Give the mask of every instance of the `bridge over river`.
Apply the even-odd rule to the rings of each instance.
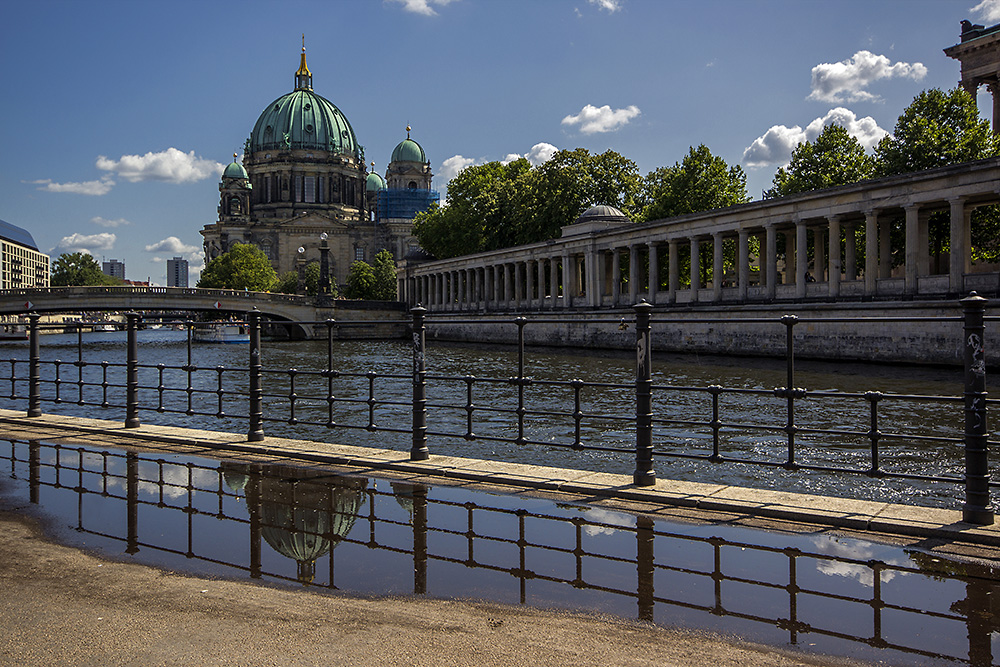
[[[368,336],[401,336],[403,331],[394,329],[386,320],[398,320],[403,314],[404,305],[400,303],[322,299],[307,296],[234,290],[167,287],[95,286],[74,286],[30,289],[0,290],[0,315],[15,315],[27,313],[53,313],[107,311],[173,312],[184,311],[245,314],[255,310],[268,320],[285,323],[290,338],[307,338],[326,337],[326,321],[346,318],[359,325],[370,324]]]

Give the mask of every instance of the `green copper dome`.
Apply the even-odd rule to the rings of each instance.
[[[298,149],[316,149],[354,156],[358,156],[358,146],[353,129],[344,115],[336,106],[321,96],[309,90],[300,89],[284,95],[273,102],[261,113],[250,136],[250,151]]]
[[[368,174],[366,181],[366,191],[369,192],[386,189],[386,184],[383,178],[378,173],[372,172]]]
[[[391,162],[416,162],[424,164],[428,162],[424,151],[420,145],[409,137],[410,128],[408,125],[407,130],[407,138],[398,144],[393,151],[391,158]]]
[[[226,167],[223,174],[223,178],[240,179],[249,179],[248,175],[244,167],[234,159],[235,160]]]

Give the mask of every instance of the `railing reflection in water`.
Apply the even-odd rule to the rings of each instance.
[[[98,536],[151,564],[180,569],[193,562],[212,567],[215,575],[237,574],[371,594],[417,593],[441,597],[484,597],[500,601],[603,611],[662,623],[719,629],[794,644],[807,642],[823,652],[841,652],[893,661],[937,660],[975,665],[992,665],[992,636],[1000,630],[1000,618],[993,602],[1000,591],[1000,571],[993,567],[947,560],[925,552],[883,548],[890,557],[874,558],[872,544],[830,536],[794,537],[716,525],[691,526],[582,506],[338,474],[314,468],[153,455],[83,446],[13,441],[0,460],[11,478],[25,482],[31,503],[72,518],[90,546]]]
[[[985,299],[970,297],[962,301],[963,317],[802,320],[793,316],[767,320],[690,320],[738,328],[749,322],[786,329],[785,372],[778,387],[685,384],[652,369],[652,324],[669,322],[665,316],[653,316],[649,304],[636,304],[634,320],[586,319],[575,324],[597,331],[611,327],[634,333],[636,352],[635,377],[581,380],[529,367],[524,341],[525,327],[562,322],[543,318],[478,321],[481,326],[517,327],[516,361],[502,369],[460,368],[437,359],[428,366],[427,332],[459,321],[425,319],[423,308],[412,309],[412,368],[376,359],[368,369],[345,369],[338,355],[339,332],[353,324],[329,320],[310,324],[327,330],[326,350],[301,368],[272,363],[279,345],[261,346],[259,313],[249,316],[250,352],[246,365],[201,367],[193,350],[189,321],[185,363],[150,363],[155,354],[139,353],[136,337],[140,314],[127,315],[128,342],[125,362],[85,359],[82,334],[77,334],[76,361],[40,358],[38,314],[29,314],[31,337],[29,358],[11,358],[0,365],[0,381],[11,390],[4,398],[18,405],[27,403],[27,416],[41,416],[43,402],[124,411],[125,426],[134,427],[152,413],[215,419],[209,428],[246,429],[248,441],[262,441],[266,434],[302,438],[367,438],[364,445],[386,433],[400,446],[410,445],[410,458],[420,461],[447,446],[446,454],[523,461],[526,445],[538,451],[529,463],[582,465],[555,452],[587,452],[592,461],[614,460],[614,473],[631,471],[636,485],[655,484],[655,462],[710,464],[725,470],[725,483],[742,483],[780,471],[830,474],[830,478],[867,478],[872,499],[908,503],[915,497],[953,508],[957,489],[964,489],[963,519],[976,524],[993,524],[990,471],[986,407],[991,402],[985,389],[984,324]],[[964,344],[966,379],[963,395],[930,395],[803,388],[795,366],[795,327],[847,322],[883,326],[901,322],[949,327]],[[933,411],[933,416],[916,425],[910,416]],[[850,494],[850,481],[827,495]]]

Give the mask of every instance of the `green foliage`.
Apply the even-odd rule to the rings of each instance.
[[[801,143],[792,151],[790,163],[786,168],[779,168],[773,179],[773,187],[764,193],[764,198],[772,198],[853,183],[872,178],[875,168],[874,159],[867,154],[861,143],[844,128],[838,125],[831,124],[826,126],[818,137],[812,142]]]
[[[375,289],[376,280],[374,271],[371,265],[361,260],[357,260],[351,264],[347,278],[347,286],[345,292],[345,297],[349,299],[372,299]]]
[[[61,254],[53,264],[49,283],[54,286],[85,286],[118,285],[123,284],[120,280],[104,274],[95,258],[86,253],[79,252]]]
[[[284,294],[296,294],[298,287],[298,275],[296,271],[289,271],[279,276],[277,283],[272,291]]]
[[[691,147],[687,156],[672,167],[662,167],[648,174],[644,180],[640,202],[642,206],[641,220],[646,221],[726,207],[750,201],[746,188],[746,176],[739,164],[731,167],[721,158],[713,155],[703,143],[697,148]]]
[[[210,261],[203,272],[197,286],[203,288],[209,288],[260,291],[268,291],[277,285],[277,275],[266,255],[256,246],[242,243],[231,246],[227,252]]]
[[[592,156],[585,148],[571,151],[559,151],[545,164],[532,168],[527,159],[521,158],[505,165],[495,161],[466,168],[450,181],[448,187],[448,204],[418,215],[414,223],[414,233],[424,250],[440,259],[551,239],[559,236],[561,227],[572,223],[588,207],[597,204],[615,205],[628,215],[634,215],[641,182],[635,163],[612,151]]]
[[[387,250],[383,249],[376,254],[373,265],[374,284],[372,298],[376,300],[393,301],[397,299],[397,282],[395,264],[392,254]]]
[[[964,89],[956,88],[947,93],[937,89],[927,90],[918,95],[899,117],[892,135],[886,137],[876,146],[875,156],[878,175],[883,176],[905,173],[976,160],[1000,154],[997,140],[991,131],[989,122],[980,118],[975,99]]]

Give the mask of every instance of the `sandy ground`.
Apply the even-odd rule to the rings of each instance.
[[[367,598],[321,594],[242,582],[199,579],[128,563],[109,561],[48,541],[33,519],[0,511],[0,665],[561,665],[754,666],[857,665],[861,663],[758,646],[707,634],[683,632],[609,618],[486,603],[405,598]]]

